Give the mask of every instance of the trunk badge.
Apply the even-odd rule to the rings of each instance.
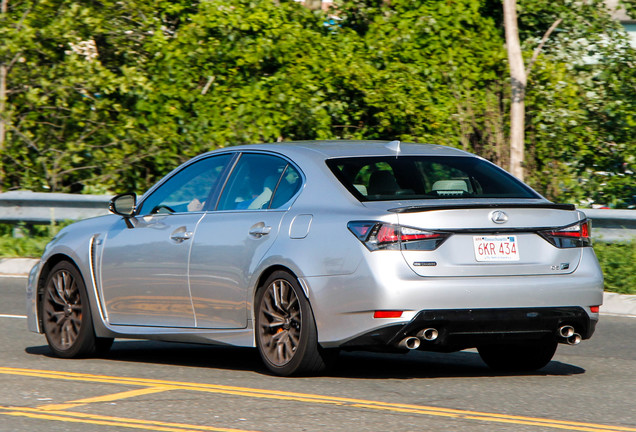
[[[493,222],[498,224],[502,224],[508,221],[508,216],[505,212],[498,210],[497,210],[490,213],[490,217]]]
[[[414,262],[413,265],[414,266],[432,267],[437,266],[437,262],[431,261],[429,262]]]

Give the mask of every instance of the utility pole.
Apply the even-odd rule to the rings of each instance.
[[[7,79],[8,69],[6,65],[0,62],[0,179],[4,179],[5,176],[3,160],[2,159],[4,155],[5,149],[6,123],[5,117],[6,105],[6,99]],[[1,0],[0,7],[0,18],[4,19],[6,16],[8,8],[8,0]],[[2,184],[0,181],[0,192],[2,192]]]
[[[527,80],[527,76],[524,65],[519,36],[516,9],[516,0],[503,0],[505,34],[510,73],[511,85],[510,136],[510,173],[521,180],[524,181],[524,153],[525,147],[524,143],[525,139],[525,96]]]
[[[2,162],[2,156],[4,155],[5,147],[5,142],[6,128],[5,121],[6,99],[6,88],[7,68],[4,64],[0,64],[0,179],[4,178],[4,166]],[[0,183],[0,193],[2,190],[2,183]]]
[[[322,0],[305,0],[304,5],[310,9],[315,10],[320,10],[322,7]]]

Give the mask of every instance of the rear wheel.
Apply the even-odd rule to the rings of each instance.
[[[97,338],[94,333],[90,309],[85,286],[79,271],[69,262],[63,261],[54,266],[46,280],[43,296],[42,315],[44,332],[51,350],[59,357],[70,358],[106,353],[112,344],[113,338]]]
[[[478,351],[483,361],[492,369],[502,371],[532,371],[540,369],[547,365],[551,360],[555,353],[557,346],[557,341],[550,339],[546,339],[539,341],[535,341],[516,344],[503,344],[485,345],[478,347]]]
[[[276,271],[269,277],[262,288],[257,292],[255,300],[256,330],[256,341],[261,357],[268,368],[277,375],[287,376],[292,375],[315,374],[325,370],[335,354],[318,346],[317,332],[315,322],[311,308],[296,278],[284,271]]]

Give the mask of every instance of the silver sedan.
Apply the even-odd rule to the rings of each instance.
[[[239,146],[203,154],[175,169],[140,198],[129,192],[112,198],[110,215],[81,221],[63,229],[48,245],[39,264],[31,271],[27,291],[28,323],[32,331],[45,334],[51,350],[60,357],[96,356],[108,350],[115,338],[137,338],[257,347],[266,366],[277,375],[319,374],[334,361],[339,350],[378,350],[404,352],[415,349],[448,352],[476,347],[484,361],[492,368],[506,370],[536,370],[550,362],[558,343],[576,344],[593,335],[602,298],[603,277],[591,245],[589,220],[571,205],[552,203],[492,163],[463,151],[442,146],[384,142],[325,141]]]

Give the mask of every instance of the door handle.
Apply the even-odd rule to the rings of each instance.
[[[249,235],[256,238],[260,238],[265,235],[269,234],[271,231],[271,226],[266,226],[264,222],[259,222],[251,227],[249,231]]]
[[[170,236],[171,239],[178,243],[180,243],[193,237],[193,232],[189,231],[187,231],[186,227],[180,227],[175,230]]]

